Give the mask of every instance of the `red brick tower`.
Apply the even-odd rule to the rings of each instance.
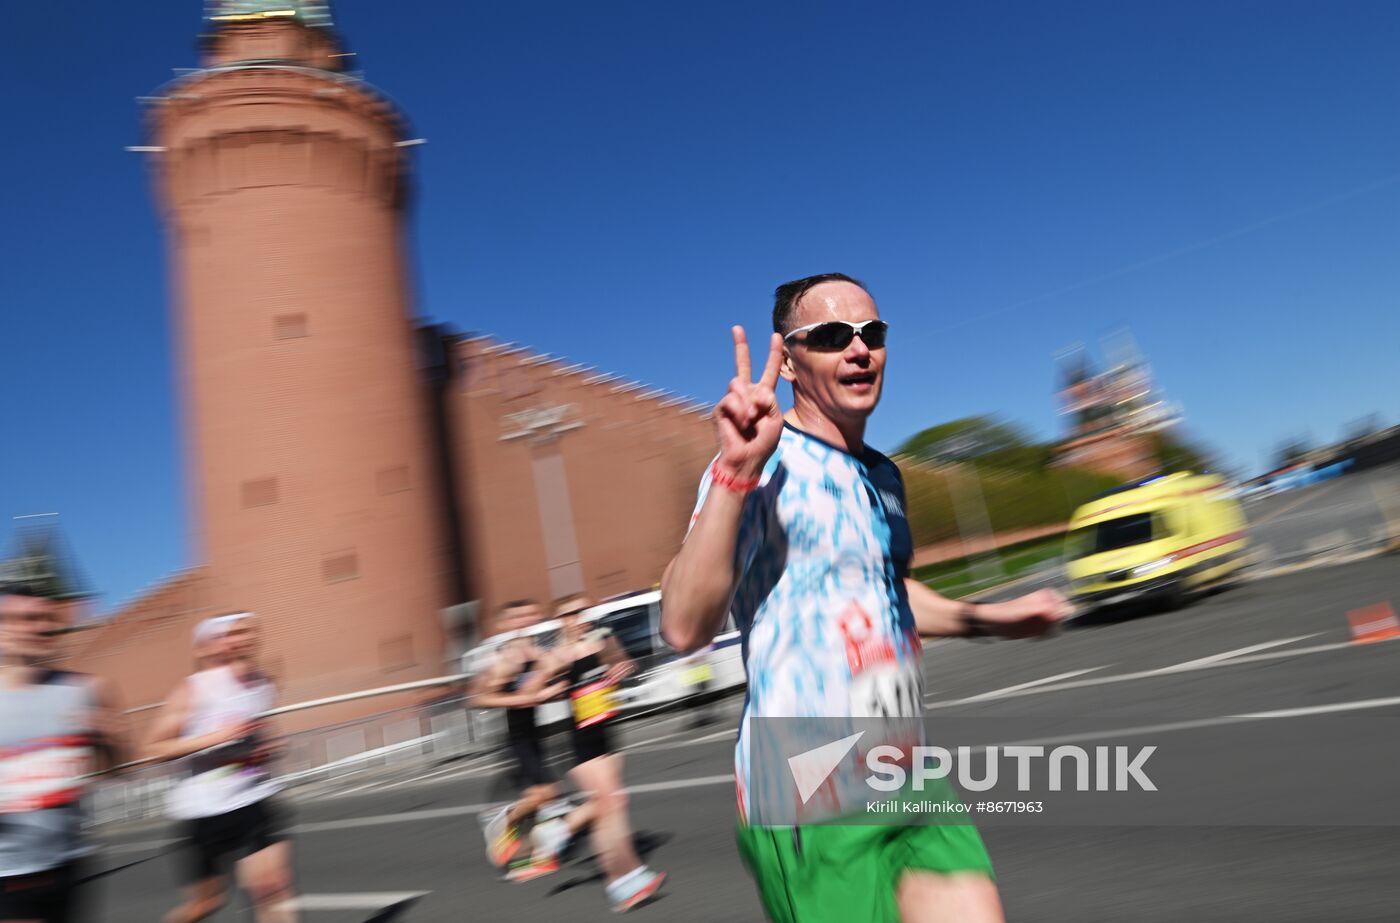
[[[269,657],[284,681],[284,700],[295,700],[442,674],[443,639],[439,611],[451,601],[440,486],[424,388],[416,367],[402,235],[406,190],[405,121],[373,87],[342,71],[343,54],[325,4],[295,0],[210,0],[202,66],[166,87],[149,112],[158,190],[169,228],[181,386],[193,506],[196,559],[206,563],[209,610],[252,609],[264,616]]]

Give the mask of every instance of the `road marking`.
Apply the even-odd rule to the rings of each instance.
[[[382,892],[303,894],[279,904],[279,909],[291,911],[380,910],[384,910],[418,900],[431,892],[413,891],[411,892]]]
[[[1018,692],[1022,690],[1069,679],[1106,668],[1112,664],[1104,666],[1080,669],[1030,681],[1004,688],[979,694],[961,700],[965,702],[980,701]]]
[[[1350,641],[1277,651],[1271,651],[1202,664],[1188,668],[1179,667],[1162,668],[1108,676],[1079,679],[1053,685],[1041,686],[1005,694],[998,698],[1009,698],[1049,693],[1136,680],[1171,676],[1186,672],[1218,668],[1340,650],[1357,650],[1357,646]],[[928,709],[947,708],[978,701],[974,699],[961,698],[925,703]],[[1386,639],[1376,644],[1385,644],[1398,639]]]
[[[628,752],[651,752],[689,747],[729,737],[737,736],[739,730],[736,726],[698,737],[685,740],[666,742],[667,743],[650,742],[635,744],[624,749]]]
[[[1231,659],[1240,656],[1316,637],[1321,633],[1313,633],[1306,635],[1265,642],[1200,658],[1163,668],[1161,672],[1168,672],[1186,670]]]
[[[626,791],[630,793],[642,793],[668,791],[680,788],[689,788],[722,784],[734,784],[734,777],[732,773],[652,783],[644,783],[627,787]]]
[[[1271,719],[1307,716],[1335,712],[1361,710],[1400,705],[1400,696],[1316,706],[1312,706],[1245,714],[1236,717],[1248,719]]]

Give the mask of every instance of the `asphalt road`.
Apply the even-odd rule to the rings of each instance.
[[[1383,543],[1391,526],[1387,523],[1379,501],[1383,491],[1400,491],[1400,466],[1391,465],[1337,478],[1280,494],[1245,501],[1245,511],[1250,523],[1250,538],[1259,560],[1264,563],[1286,563],[1346,549],[1358,549]]]
[[[1011,718],[1046,722],[1087,714],[1129,737],[1211,758],[1255,728],[1277,729],[1251,753],[1251,769],[1225,777],[1194,806],[1195,825],[1113,826],[1111,810],[1088,825],[985,826],[1010,921],[1400,921],[1400,826],[1388,826],[1397,795],[1400,734],[1382,732],[1400,722],[1400,643],[1351,644],[1346,611],[1387,600],[1400,607],[1400,559],[1390,556],[1272,577],[1211,597],[1181,611],[1072,626],[1051,640],[1011,643],[937,642],[926,653],[926,702],[933,716],[979,717],[993,730]],[[600,881],[585,848],[558,874],[523,885],[496,881],[485,865],[476,813],[500,797],[500,768],[489,758],[299,801],[296,805],[299,884],[310,907],[301,919],[312,922],[608,919]],[[689,728],[690,715],[669,716],[628,727],[627,774],[638,841],[650,863],[671,873],[662,899],[637,912],[638,918],[674,921],[751,921],[761,919],[751,885],[735,853],[731,758],[738,701],[720,702],[711,725]],[[99,881],[103,920],[149,923],[173,905],[175,877],[169,827],[157,824],[107,832],[103,866],[116,870]],[[1306,804],[1322,785],[1347,810],[1348,826],[1325,826],[1327,815],[1301,826]],[[1269,826],[1200,825],[1201,818],[1234,818],[1243,793],[1277,810],[1259,817]],[[1222,726],[1223,718],[1260,712],[1273,716]],[[252,919],[244,907],[230,907],[217,920]]]

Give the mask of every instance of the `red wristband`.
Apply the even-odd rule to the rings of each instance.
[[[712,466],[710,473],[712,483],[731,491],[738,493],[748,493],[760,486],[761,478],[755,478],[751,480],[741,479],[734,474],[721,468],[717,459]]]

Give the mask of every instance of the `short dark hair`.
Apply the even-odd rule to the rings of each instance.
[[[854,284],[869,293],[868,288],[861,281],[842,273],[825,273],[807,277],[784,283],[776,288],[772,318],[774,331],[780,334],[787,333],[798,304],[803,296],[814,287],[823,283],[839,281]]]
[[[500,609],[501,613],[514,609],[529,607],[538,607],[538,603],[535,599],[523,598],[510,601],[503,604]]]

